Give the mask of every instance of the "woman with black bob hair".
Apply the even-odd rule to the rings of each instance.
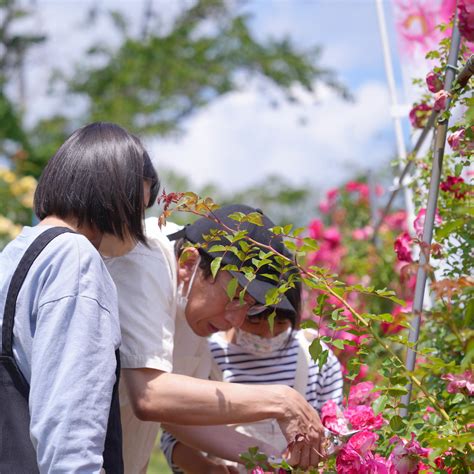
[[[0,392],[0,424],[7,427],[0,436],[0,472],[91,472],[123,473],[121,430],[118,396],[120,329],[116,288],[97,249],[106,236],[112,236],[121,242],[146,243],[143,225],[144,210],[154,202],[158,193],[159,182],[148,155],[140,141],[118,125],[100,122],[90,124],[75,131],[64,143],[47,164],[39,181],[34,200],[34,210],[40,221],[35,227],[25,227],[17,238],[8,244],[0,256],[0,309],[0,321],[2,328],[2,357],[0,361],[0,378],[5,389]]]
[[[114,235],[124,240],[127,236],[138,242],[146,242],[143,227],[144,208],[153,205],[159,192],[159,181],[148,154],[139,139],[117,125],[109,123],[97,122],[88,125],[74,132],[59,149],[55,155],[47,164],[42,174],[35,193],[34,212],[41,221],[50,215],[65,219],[73,219],[79,227],[90,226],[102,234],[106,233]],[[143,179],[148,182],[150,189],[148,198],[145,203]]]

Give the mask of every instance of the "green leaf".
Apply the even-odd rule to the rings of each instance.
[[[375,415],[381,413],[384,409],[388,402],[388,396],[386,395],[381,395],[373,402],[372,407]]]
[[[318,329],[319,327],[319,326],[314,320],[308,319],[306,320],[305,320],[300,324],[300,328],[303,329]]]
[[[405,429],[405,423],[403,419],[398,415],[396,415],[391,418],[390,422],[390,426],[393,431],[397,433],[399,433]]]
[[[219,269],[221,265],[222,259],[222,257],[216,257],[211,263],[211,271],[213,278],[215,278]]]
[[[276,314],[276,310],[274,310],[268,317],[268,321],[271,333],[273,334],[274,328],[274,322]]]
[[[238,286],[238,282],[236,278],[234,276],[229,282],[227,286],[226,291],[230,301],[232,301],[234,298],[236,294],[236,291]]]

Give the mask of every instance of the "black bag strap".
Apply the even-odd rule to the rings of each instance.
[[[2,325],[2,355],[13,357],[13,353],[12,349],[13,343],[13,331],[15,314],[17,298],[22,285],[31,266],[37,257],[48,244],[48,243],[61,234],[68,232],[74,232],[70,229],[65,227],[52,227],[42,232],[32,243],[27,249],[20,261],[12,277],[9,287],[6,300]]]

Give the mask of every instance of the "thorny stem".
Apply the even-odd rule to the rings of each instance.
[[[328,282],[324,278],[313,273],[305,269],[298,263],[291,260],[291,259],[279,252],[269,245],[260,243],[247,235],[243,237],[257,247],[270,251],[298,268],[302,273],[307,275],[312,278],[323,283],[326,292],[333,296],[345,306],[357,320],[361,324],[368,330],[373,338],[399,363],[401,367],[404,367],[403,362],[398,356],[388,345],[372,328],[368,321],[363,318],[345,299],[332,289]],[[404,368],[406,376],[410,378],[414,384],[418,387],[446,421],[451,422],[451,419],[445,410],[431,394],[427,390],[415,375]],[[211,218],[232,235],[236,230],[231,228],[218,219],[212,211],[208,209],[213,217],[209,217],[209,215],[200,213],[189,208],[185,210],[201,217]]]

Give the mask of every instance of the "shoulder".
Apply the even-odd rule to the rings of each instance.
[[[95,299],[103,306],[108,308],[108,301],[114,301],[115,293],[115,287],[99,253],[85,236],[75,233],[64,233],[52,240],[40,255],[34,265],[36,273],[43,279],[45,291],[43,302],[47,300],[52,301],[62,296],[83,296]]]

